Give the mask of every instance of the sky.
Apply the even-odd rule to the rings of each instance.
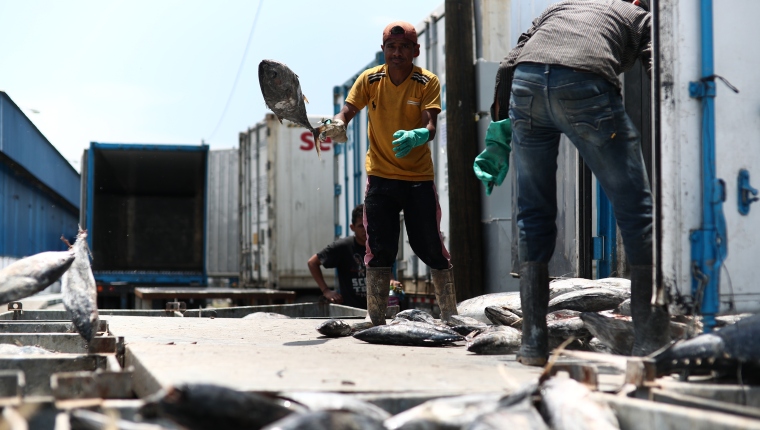
[[[0,0],[0,86],[75,169],[79,171],[81,156],[91,141],[107,143],[208,144],[212,150],[237,147],[238,134],[262,120],[267,112],[258,83],[257,66],[262,59],[275,59],[286,64],[299,75],[302,90],[308,99],[307,112],[311,115],[333,115],[332,89],[364,69],[380,49],[383,28],[392,21],[403,20],[418,25],[443,4],[443,0],[385,0],[379,3],[354,0],[314,1],[300,0],[138,0],[120,1]]]

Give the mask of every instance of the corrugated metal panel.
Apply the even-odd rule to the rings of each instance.
[[[76,236],[78,215],[69,205],[61,205],[46,192],[32,184],[24,175],[20,175],[6,164],[0,162],[0,224],[0,257],[22,257],[46,251],[65,250],[66,246],[59,238],[64,236],[72,240]]]
[[[238,197],[239,193],[238,162],[238,148],[237,149],[209,151],[207,214],[207,274],[211,277],[237,277],[239,273],[239,243]]]
[[[61,196],[70,204],[78,209],[80,204],[79,196],[80,176],[68,162],[51,144],[22,112],[6,93],[0,91],[0,151],[29,172],[45,185]]]

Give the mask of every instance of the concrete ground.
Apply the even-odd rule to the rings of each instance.
[[[324,319],[267,319],[131,317],[107,316],[110,330],[115,336],[124,336],[126,345],[126,364],[135,367],[135,391],[140,398],[163,387],[184,382],[204,382],[220,384],[247,391],[324,391],[354,393],[377,393],[431,396],[484,392],[510,391],[539,375],[542,369],[516,364],[514,355],[481,356],[467,352],[464,342],[448,347],[412,347],[369,344],[351,337],[325,338],[314,329]]]

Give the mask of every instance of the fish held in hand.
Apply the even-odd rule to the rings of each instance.
[[[97,288],[90,264],[90,256],[86,240],[88,233],[84,230],[79,230],[76,241],[71,248],[75,255],[75,259],[71,266],[62,277],[62,287],[63,303],[78,333],[88,342],[92,340],[96,333],[99,323],[99,318],[97,306]]]
[[[286,119],[307,129],[312,132],[317,153],[321,159],[321,153],[320,146],[321,140],[320,136],[321,130],[313,127],[309,122],[305,106],[308,101],[302,92],[298,76],[286,65],[278,61],[265,59],[261,61],[258,68],[259,82],[264,100],[268,108],[274,112],[280,122]]]
[[[319,324],[316,329],[319,333],[327,337],[341,337],[348,336],[352,333],[352,328],[349,324],[342,320],[338,319],[330,319]]]
[[[75,257],[73,252],[68,251],[60,252],[44,252],[21,259],[0,270],[0,304],[7,303],[28,297],[41,291],[60,278],[71,266]]]

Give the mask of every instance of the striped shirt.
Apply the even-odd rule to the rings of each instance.
[[[546,64],[554,64],[596,73],[621,88],[618,75],[630,69],[639,57],[647,70],[651,74],[651,13],[622,0],[564,0],[551,5],[533,22],[531,27],[519,37],[517,45],[501,63],[496,79],[496,97],[498,97],[500,81],[505,83],[504,92],[509,95],[514,68],[517,64],[526,62]]]

